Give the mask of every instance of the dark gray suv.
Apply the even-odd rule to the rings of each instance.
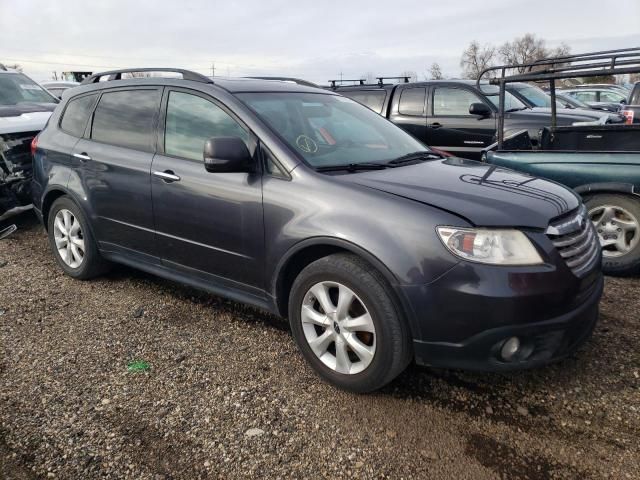
[[[539,365],[570,354],[589,336],[597,319],[602,286],[599,244],[578,196],[559,184],[473,161],[440,156],[368,108],[334,93],[290,82],[248,79],[213,80],[192,72],[166,69],[181,77],[124,78],[130,70],[100,73],[64,94],[48,125],[34,141],[34,204],[48,232],[52,251],[61,268],[73,278],[86,279],[104,272],[110,262],[122,263],[289,317],[294,338],[306,359],[322,377],[341,387],[360,392],[376,390],[397,376],[413,358],[422,365],[503,371]]]

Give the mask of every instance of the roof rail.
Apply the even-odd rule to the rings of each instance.
[[[5,67],[5,65],[4,64],[0,63],[0,70],[7,71],[9,70]]]
[[[129,69],[123,69],[101,72],[92,75],[83,80],[81,84],[85,84],[98,83],[102,77],[109,76],[108,81],[122,79],[122,74],[125,73],[160,72],[165,72],[178,73],[182,74],[183,79],[205,83],[214,83],[212,79],[196,72],[184,69],[174,68],[131,68]]]
[[[318,85],[312,82],[292,77],[265,76],[250,76],[245,78],[264,80],[282,81],[287,82],[292,82],[301,85],[311,87],[320,88]]]
[[[403,83],[409,83],[410,81],[410,76],[393,76],[389,77],[375,77],[378,81],[378,85],[382,86],[384,84],[384,80],[388,79],[391,80],[403,80]]]
[[[339,82],[341,84],[345,82],[358,82],[360,86],[361,85],[364,85],[365,79],[333,79],[331,80],[327,80],[331,83],[331,88],[334,89],[338,87],[337,83]]]

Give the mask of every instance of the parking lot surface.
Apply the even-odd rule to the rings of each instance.
[[[545,368],[506,375],[453,372],[412,367],[384,390],[370,395],[351,395],[321,382],[298,354],[285,320],[120,266],[102,278],[82,283],[65,276],[55,263],[42,228],[26,215],[17,233],[0,242],[0,479],[55,478],[301,478],[346,477],[369,478],[543,479],[638,478],[640,459],[640,278],[607,278],[600,321],[591,340],[571,358]]]

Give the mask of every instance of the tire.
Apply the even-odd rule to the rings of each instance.
[[[54,201],[49,211],[47,223],[49,243],[58,264],[66,274],[76,279],[85,280],[98,276],[108,270],[109,265],[100,255],[90,227],[83,212],[69,196],[62,196]],[[65,260],[58,247],[67,245],[73,246],[75,252],[71,252],[70,261]],[[65,211],[71,215],[66,217],[70,221],[70,228],[64,229]],[[60,219],[66,235],[56,224],[56,219]],[[69,254],[70,248],[61,247],[66,251],[65,256]],[[61,241],[57,245],[57,238]],[[70,230],[73,234],[69,235]],[[84,248],[80,247],[81,243]]]
[[[411,360],[413,355],[409,331],[391,289],[381,274],[357,256],[350,254],[335,254],[320,259],[308,265],[296,278],[291,289],[289,303],[289,318],[294,338],[303,355],[320,377],[342,389],[359,393],[369,392],[383,387],[403,371]],[[315,351],[326,351],[321,355],[315,353],[310,344],[324,336],[329,336],[326,349],[317,347]],[[349,298],[352,293],[351,301],[346,308],[341,308],[340,298]],[[327,292],[322,302],[330,307],[325,309],[318,298],[323,296],[322,292]],[[349,312],[341,316],[341,312]],[[325,310],[330,310],[328,316]]]
[[[614,275],[629,275],[640,271],[640,201],[629,196],[617,194],[597,194],[586,199],[585,204],[598,233],[601,245],[603,245],[603,270],[605,274]],[[606,212],[614,212],[608,221]],[[622,243],[616,240],[624,238]]]

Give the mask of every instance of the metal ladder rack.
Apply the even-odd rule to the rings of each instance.
[[[480,82],[483,77],[491,72],[500,72],[499,74],[489,78],[490,84],[499,86],[498,135],[498,148],[502,149],[504,138],[504,116],[506,83],[549,81],[551,101],[551,129],[557,127],[556,88],[556,80],[580,77],[587,77],[636,73],[640,72],[640,47],[629,48],[594,52],[546,58],[533,62],[520,64],[502,65],[487,68],[481,72],[477,80],[477,85],[480,89]],[[523,70],[523,73],[507,74],[515,69]]]

